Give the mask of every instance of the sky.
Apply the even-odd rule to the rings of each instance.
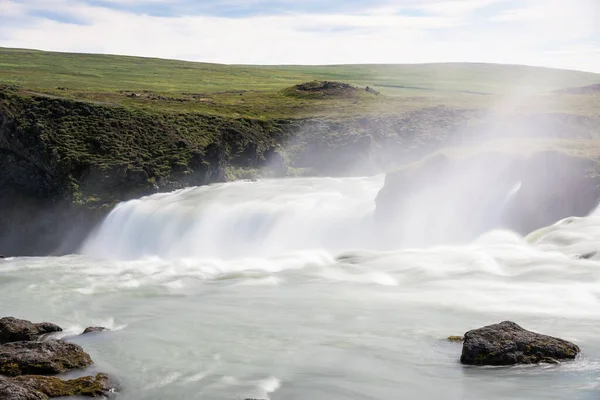
[[[0,47],[30,48],[57,51],[119,54],[235,64],[333,64],[463,62],[483,62],[532,65],[600,72],[600,0],[213,0],[0,0]]]

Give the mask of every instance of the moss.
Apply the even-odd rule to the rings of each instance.
[[[226,177],[227,181],[244,180],[256,180],[260,175],[260,170],[253,168],[246,168],[230,166],[226,168]]]
[[[450,336],[446,339],[449,341],[454,342],[462,342],[464,341],[464,337],[462,336]]]
[[[0,365],[0,374],[8,376],[16,376],[21,374],[21,370],[19,365],[15,363],[7,363],[9,364]]]
[[[108,376],[104,374],[98,374],[94,377],[90,376],[65,381],[55,377],[37,376],[23,376],[14,378],[15,382],[21,385],[38,391],[49,397],[80,396],[97,397],[105,395],[109,390],[108,386],[109,380]]]

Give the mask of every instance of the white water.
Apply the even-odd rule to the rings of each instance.
[[[267,257],[304,249],[323,249],[335,252],[350,248],[372,247],[378,242],[373,238],[372,217],[375,196],[383,183],[383,177],[371,178],[266,180],[259,182],[235,182],[188,189],[168,194],[162,194],[121,204],[110,215],[99,231],[84,245],[83,254],[122,260],[154,255],[169,259],[192,257],[231,259],[241,257]]]
[[[570,219],[524,238],[510,232],[492,231],[468,245],[404,250],[380,249],[371,219],[376,195],[384,180],[379,178],[319,178],[230,183],[154,196],[120,205],[86,243],[81,254],[57,258],[19,258],[0,261],[0,314],[59,323],[73,334],[90,325],[104,325],[116,331],[71,339],[85,347],[97,362],[96,368],[121,377],[123,399],[286,399],[597,399],[600,391],[600,256],[580,260],[575,256],[600,249],[600,217]],[[512,319],[525,327],[577,342],[584,354],[575,362],[552,366],[504,368],[467,368],[458,363],[461,346],[442,339],[482,325]]]

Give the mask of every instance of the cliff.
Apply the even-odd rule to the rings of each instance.
[[[497,135],[488,126],[499,126],[484,110],[454,108],[440,105],[403,110],[389,114],[359,114],[352,116],[275,117],[271,118],[238,117],[164,108],[108,104],[87,99],[79,100],[26,91],[18,88],[1,87],[0,95],[0,248],[5,255],[38,255],[71,253],[76,250],[86,235],[117,202],[154,193],[227,180],[264,176],[325,175],[352,175],[378,173],[415,161],[427,154],[453,144],[476,143],[487,140],[486,134]],[[599,118],[592,116],[549,113],[540,115],[524,115],[507,122],[506,136],[536,136],[539,132],[529,126],[546,126],[545,133],[548,137],[592,138]],[[398,184],[388,183],[378,203],[386,202],[384,194]]]
[[[507,229],[525,234],[570,216],[585,216],[597,207],[600,197],[599,161],[591,153],[591,142],[579,144],[589,152],[572,152],[531,147],[526,154],[516,151],[511,153],[486,149],[461,156],[440,153],[388,174],[384,186],[377,198],[376,216],[388,243],[411,245],[433,245],[466,242],[491,229]]]

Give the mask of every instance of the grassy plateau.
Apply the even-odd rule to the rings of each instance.
[[[600,74],[533,67],[489,64],[451,64],[307,66],[276,66],[226,65],[124,56],[58,53],[29,50],[0,48],[0,84],[15,85],[22,89],[22,94],[39,93],[72,99],[151,110],[198,113],[231,117],[276,118],[329,117],[381,114],[390,114],[438,105],[466,108],[492,107],[505,102],[509,105],[518,99],[520,111],[545,110],[592,113],[600,106],[597,96],[583,96],[571,93],[555,93],[561,89],[587,86],[600,82]],[[326,99],[295,95],[286,89],[302,83],[316,80],[345,82],[362,88],[369,86],[381,95],[334,96]]]

